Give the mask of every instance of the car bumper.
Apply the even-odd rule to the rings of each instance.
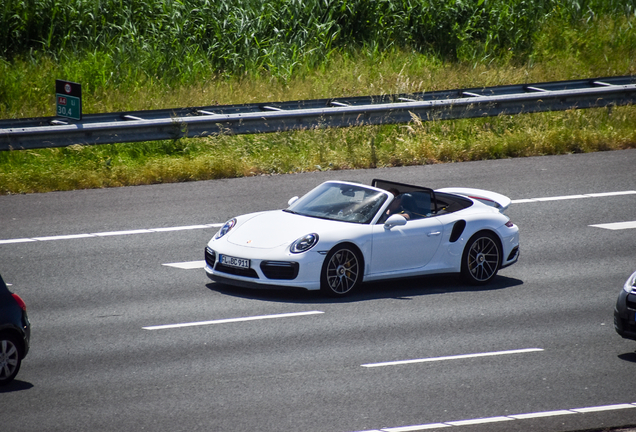
[[[499,234],[502,241],[503,250],[504,254],[501,264],[501,268],[507,267],[517,262],[520,256],[519,235],[518,227],[514,226],[514,231],[506,228],[499,230]]]
[[[621,290],[616,303],[614,314],[614,326],[617,333],[622,337],[626,339],[636,340],[636,294],[632,293],[628,294],[625,290]]]
[[[214,273],[209,271],[206,265],[206,273],[209,279],[217,283],[245,288],[256,289],[274,289],[297,290],[307,290],[304,287],[288,285],[282,285],[271,283],[260,283],[236,278],[232,278],[220,275],[219,272]]]
[[[502,262],[501,268],[505,268],[514,264],[518,261],[520,254],[520,250],[518,246],[515,246],[511,251],[508,256],[507,260]]]
[[[207,246],[205,250],[205,270],[208,277],[216,282],[237,286],[252,288],[280,288],[316,290],[320,289],[320,274],[324,258],[323,254],[313,251],[299,255],[283,254],[263,259],[253,255],[253,251],[248,248],[241,250],[234,249],[226,254],[250,260],[250,269],[241,269],[221,264],[218,259],[219,252]]]
[[[24,351],[23,355],[25,358],[28,353],[30,348],[31,330],[31,326],[26,311],[23,314],[23,327],[22,325],[23,333]]]

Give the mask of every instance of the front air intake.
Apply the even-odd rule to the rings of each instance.
[[[275,261],[263,261],[260,266],[263,273],[268,279],[293,280],[297,277],[299,269],[299,265],[297,262]]]
[[[216,261],[216,252],[209,247],[205,247],[205,258],[206,264],[213,268]]]

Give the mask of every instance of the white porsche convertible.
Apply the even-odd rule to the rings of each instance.
[[[490,282],[500,269],[516,262],[519,256],[519,230],[504,213],[512,200],[495,192],[469,188],[448,188],[436,190],[382,180],[373,180],[372,186],[342,181],[326,181],[300,198],[291,198],[287,209],[253,213],[235,217],[226,222],[205,248],[206,274],[218,283],[250,287],[293,287],[323,291],[329,295],[340,296],[348,294],[363,282],[441,273],[460,273],[467,283],[478,285]]]

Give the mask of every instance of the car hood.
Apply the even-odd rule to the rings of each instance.
[[[347,222],[333,221],[298,215],[280,210],[260,213],[243,222],[228,234],[227,242],[241,246],[248,246],[254,248],[269,249],[287,245],[307,234],[314,233],[319,233],[339,227]]]

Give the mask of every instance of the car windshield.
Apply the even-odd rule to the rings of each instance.
[[[306,216],[363,224],[369,224],[387,198],[387,194],[367,187],[342,183],[334,183],[328,182],[320,185],[296,201],[285,211]]]

